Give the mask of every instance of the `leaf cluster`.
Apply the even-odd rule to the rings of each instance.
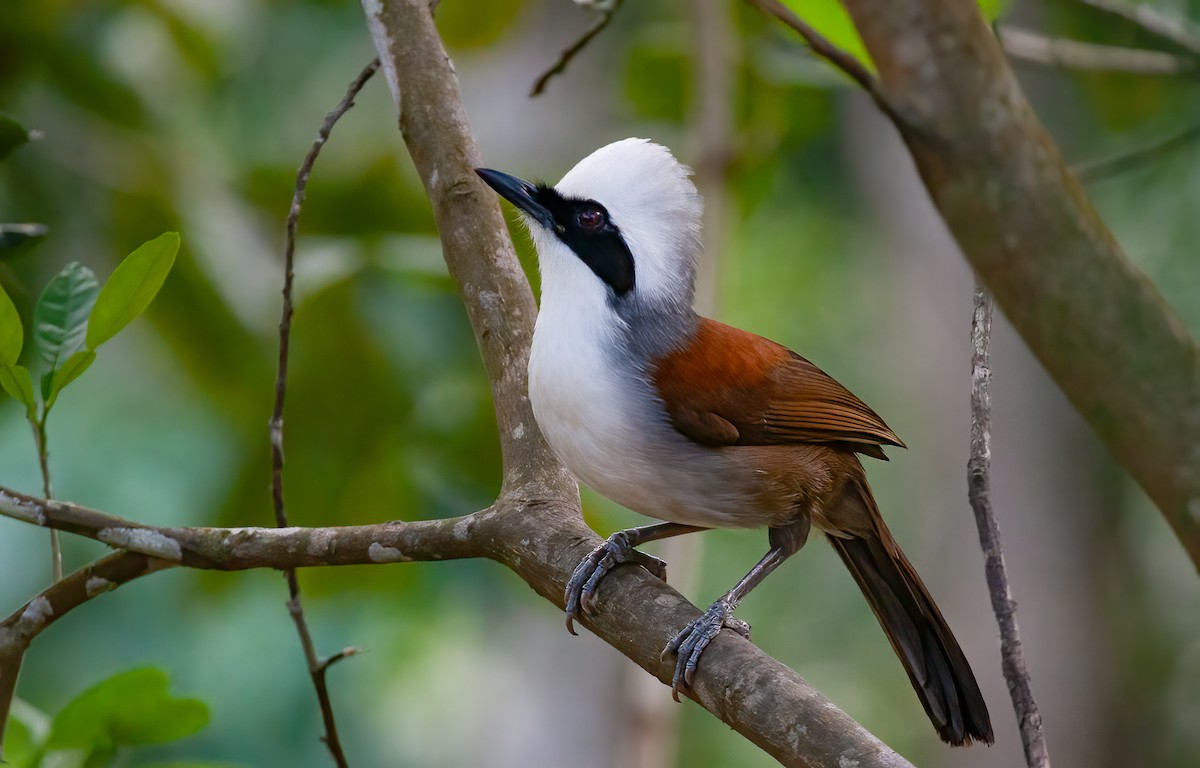
[[[33,339],[40,379],[36,395],[31,370],[17,363],[24,344],[24,331],[17,308],[0,287],[0,387],[24,405],[30,422],[43,431],[47,416],[63,389],[86,371],[94,361],[99,347],[118,333],[146,309],[160,289],[173,265],[180,241],[178,233],[168,232],[142,245],[125,258],[101,288],[93,272],[82,264],[72,262],[47,284],[36,304],[33,316]]]
[[[205,727],[209,720],[208,707],[198,699],[172,697],[167,673],[157,668],[139,668],[113,675],[79,694],[52,718],[26,704],[14,709],[4,738],[3,753],[11,768],[101,768],[114,764],[124,748],[164,744],[191,736]],[[188,763],[189,768],[203,768],[201,763]],[[174,763],[175,768],[183,768],[184,764]]]

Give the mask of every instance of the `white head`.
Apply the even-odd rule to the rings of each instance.
[[[702,201],[689,176],[690,170],[678,162],[665,147],[644,139],[630,138],[604,146],[579,162],[555,187],[532,184],[495,171],[479,170],[482,179],[521,210],[538,253],[543,282],[543,305],[548,301],[582,303],[592,299],[620,310],[622,306],[659,307],[690,311],[696,263],[699,255]]]

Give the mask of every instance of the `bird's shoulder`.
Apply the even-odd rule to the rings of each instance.
[[[882,445],[904,445],[878,414],[814,364],[785,347],[761,336],[702,317],[694,333],[685,343],[658,359],[651,368],[654,386],[676,430],[697,443],[714,446],[807,443],[841,444],[854,451],[884,459]]]

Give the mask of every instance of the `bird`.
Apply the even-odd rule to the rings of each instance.
[[[747,575],[672,638],[662,653],[676,655],[672,696],[689,691],[707,644],[725,627],[749,639],[749,625],[732,615],[745,596],[805,543],[812,527],[824,534],[861,589],[942,741],[957,746],[994,740],[987,706],[969,663],[935,601],[884,523],[858,455],[887,460],[884,446],[906,446],[873,410],[807,359],[761,336],[698,315],[693,306],[703,203],[687,169],[664,145],[633,137],[601,147],[577,163],[557,184],[536,183],[484,167],[474,169],[482,180],[520,212],[538,256],[542,294],[528,362],[528,393],[536,423],[555,454],[577,479],[623,507],[663,522],[616,532],[582,560],[565,586],[566,626],[574,634],[573,621],[596,612],[596,590],[607,573],[621,563],[634,563],[665,579],[665,563],[635,548],[650,541],[715,528],[767,528],[769,550]]]

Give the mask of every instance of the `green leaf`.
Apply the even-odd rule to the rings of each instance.
[[[86,349],[75,352],[64,362],[61,368],[53,373],[49,393],[46,397],[45,406],[46,411],[50,410],[55,403],[60,392],[69,384],[85,372],[95,360],[96,354],[93,350]]]
[[[24,768],[29,765],[35,754],[36,749],[33,735],[28,727],[22,722],[14,717],[10,717],[5,727],[2,749],[0,755],[9,764],[10,768]]]
[[[32,422],[37,422],[37,406],[29,371],[21,365],[0,364],[0,387],[12,397],[25,405],[27,418]]]
[[[3,759],[8,761],[7,768],[47,768],[43,762],[45,742],[49,734],[51,720],[48,715],[19,698],[14,698],[11,703],[10,714],[5,733],[3,748]],[[69,768],[64,764],[58,764],[60,768]]]
[[[0,161],[5,159],[17,148],[30,140],[29,132],[17,122],[5,116],[0,116]]]
[[[34,314],[34,339],[39,358],[47,370],[42,377],[42,397],[48,397],[54,371],[58,370],[69,357],[82,347],[87,329],[88,317],[98,293],[98,284],[91,270],[77,263],[71,263],[49,282],[36,304]]]
[[[34,742],[39,744],[48,738],[51,722],[51,718],[44,712],[35,707],[28,702],[18,697],[13,699],[11,704],[10,717],[15,720],[19,720],[28,730]]]
[[[18,313],[15,306],[0,285],[0,364],[12,364],[16,363],[23,345],[23,327]]]
[[[838,0],[783,0],[786,6],[835,46],[845,51],[856,58],[870,70],[875,72],[875,67],[850,17]]]
[[[116,748],[108,744],[103,744],[92,749],[87,755],[80,768],[108,768],[113,762],[116,757]]]
[[[985,19],[989,22],[995,21],[1001,14],[1007,10],[1011,0],[978,0],[978,4]]]
[[[87,346],[93,350],[114,336],[147,308],[160,289],[173,265],[181,241],[177,232],[167,232],[141,246],[124,259],[108,279],[96,300],[88,325],[86,337]]]
[[[509,29],[517,24],[522,15],[523,0],[490,0],[482,3],[446,3],[444,7],[439,6],[437,23],[439,32],[449,49],[480,48],[494,43]],[[570,43],[570,39],[563,39],[562,46]],[[553,61],[552,55],[547,64]]]
[[[45,238],[48,230],[45,225],[33,223],[26,223],[22,224],[0,224],[0,257],[7,258],[15,255],[35,245]]]
[[[196,733],[207,724],[209,717],[207,706],[199,700],[174,698],[168,692],[168,677],[165,671],[155,668],[141,668],[115,675],[84,692],[64,707],[55,718],[47,744],[50,749],[82,749],[101,754],[116,747],[164,743],[177,740]]]

